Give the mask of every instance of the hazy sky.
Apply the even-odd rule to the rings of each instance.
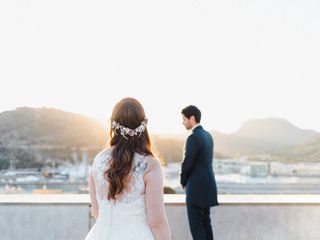
[[[85,1],[81,0],[0,0],[0,112],[22,106],[38,107],[47,106],[88,115],[101,119],[109,118],[114,104],[124,96],[136,97],[145,106],[151,132],[180,133],[186,131],[181,124],[181,108],[190,104],[198,105],[203,114],[203,125],[208,129],[216,129],[223,132],[230,132],[238,129],[245,120],[252,118],[279,117],[284,118],[301,128],[310,128],[320,131],[319,93],[320,69],[320,2],[316,0],[284,0],[252,1],[226,0],[216,1],[164,0],[160,1],[140,0]]]

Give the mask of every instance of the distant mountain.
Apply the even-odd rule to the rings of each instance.
[[[45,146],[56,147],[60,146],[69,147],[80,147],[101,146],[105,143],[106,137],[106,127],[101,123],[94,119],[79,114],[71,113],[60,110],[49,108],[29,108],[23,107],[12,111],[8,111],[0,113],[0,146],[14,147],[25,146]]]
[[[181,162],[183,159],[184,148],[185,142],[190,133],[189,131],[189,133],[178,135],[153,135],[152,139],[154,144],[154,148],[158,156],[166,162]],[[214,154],[215,158],[224,158],[228,157],[223,154],[215,149]]]
[[[87,151],[90,158],[102,149],[106,142],[106,126],[94,119],[79,114],[71,113],[60,110],[49,108],[29,108],[23,107],[12,111],[8,111],[0,113],[0,169],[9,167],[10,163],[14,163],[14,166],[18,168],[23,167],[40,167],[48,163],[56,162],[57,163],[64,161],[71,161],[72,154],[76,153],[81,156],[83,150]]]
[[[214,130],[210,132],[213,136],[215,145],[215,156],[223,158],[226,157],[236,157],[246,155],[252,155],[267,154],[277,156],[281,156],[281,158],[286,158],[283,156],[290,156],[290,158],[295,157],[294,152],[296,150],[296,146],[306,143],[319,134],[312,130],[306,130],[298,128],[285,119],[277,118],[269,118],[267,119],[257,119],[249,120],[242,125],[239,130],[231,134],[225,134]],[[172,136],[174,140],[183,142],[187,139],[187,134]]]
[[[293,150],[293,154],[296,159],[304,160],[309,161],[320,161],[320,134],[317,134],[316,136],[309,141],[305,143],[294,147]]]
[[[227,156],[232,157],[237,157],[245,155],[260,154],[274,154],[279,152],[286,148],[286,145],[281,144],[276,144],[264,141],[260,139],[256,139],[243,136],[240,136],[236,134],[226,134],[220,133],[216,131],[211,131],[214,138],[215,146],[215,150]]]
[[[154,145],[154,149],[157,156],[158,157],[166,163],[173,162],[181,162],[183,157],[183,151],[184,141],[180,139],[174,138],[169,138],[157,135],[153,135],[152,137],[152,141]]]
[[[76,155],[80,158],[84,151],[88,153],[90,161],[107,144],[107,126],[93,118],[52,108],[30,108],[25,107],[0,113],[0,169],[7,168],[12,164],[17,168],[28,167],[40,167],[55,164],[62,164],[66,161],[73,161],[72,156]],[[271,118],[250,120],[244,123],[239,130],[231,134],[226,134],[211,130],[214,140],[216,158],[237,157],[245,155],[250,156],[265,154],[275,156],[279,159],[286,159],[316,161],[320,161],[320,134],[314,131],[301,129],[282,119]],[[179,135],[152,135],[153,148],[158,156],[165,162],[181,162],[183,157],[183,148],[189,133]]]
[[[239,130],[231,134],[225,134],[214,131],[212,133],[214,137],[216,145],[216,150],[222,153],[230,156],[234,156],[256,154],[260,154],[283,155],[292,153],[293,149],[293,146],[300,145],[315,137],[318,133],[312,130],[306,130],[298,128],[285,119],[275,118],[269,118],[267,119],[259,119],[249,120],[242,125]]]
[[[233,134],[234,136],[247,138],[248,139],[252,139],[267,143],[285,145],[295,145],[302,144],[309,140],[313,137],[318,133],[312,130],[307,130],[301,129],[295,126],[288,121],[284,119],[276,118],[269,118],[267,119],[259,119],[249,120],[243,124],[239,130]]]

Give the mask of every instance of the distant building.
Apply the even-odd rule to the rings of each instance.
[[[250,176],[255,177],[265,177],[269,175],[269,164],[265,162],[252,162],[254,163],[250,163]]]
[[[216,160],[214,161],[213,166],[214,170],[216,174],[221,174],[238,173],[238,174],[250,176],[255,177],[264,177],[268,175],[269,173],[269,164],[266,162],[257,162],[249,161],[244,158],[240,158],[242,159],[236,159]]]
[[[320,176],[320,163],[302,163],[304,162],[288,164],[276,162],[271,162],[270,165],[270,174],[276,176],[282,175],[289,176],[310,176],[308,177],[316,176],[314,177]]]

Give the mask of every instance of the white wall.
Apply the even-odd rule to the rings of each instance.
[[[242,196],[236,195],[219,196],[220,206],[213,208],[211,213],[214,230],[215,240],[313,240],[320,239],[320,197],[307,195],[246,195]],[[50,196],[20,195],[0,195],[0,240],[7,240],[61,240],[79,240],[84,238],[94,221],[89,215],[89,195],[54,195]],[[189,230],[183,195],[172,196],[165,196],[167,214],[172,231],[175,240],[192,240]]]

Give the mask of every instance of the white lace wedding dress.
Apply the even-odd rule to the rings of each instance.
[[[148,157],[139,154],[135,154],[133,162],[133,168],[132,177],[129,186],[129,190],[124,193],[121,198],[115,202],[107,200],[108,183],[103,176],[111,156],[111,149],[106,149],[98,154],[95,158],[92,167],[92,173],[96,188],[96,196],[99,207],[99,215],[97,221],[88,234],[85,240],[155,240],[147,223],[145,201],[145,185],[143,177],[148,164]]]

